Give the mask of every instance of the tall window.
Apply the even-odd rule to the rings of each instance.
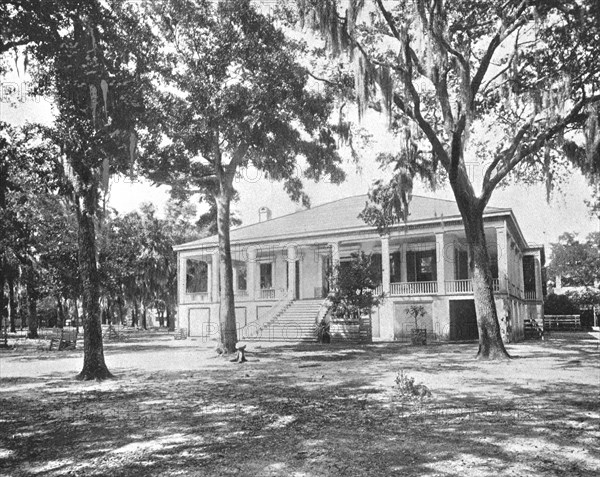
[[[524,286],[524,290],[528,292],[532,292],[536,291],[535,266],[535,258],[532,256],[523,256],[523,266]]]
[[[371,260],[371,269],[374,275],[376,283],[379,285],[382,281],[382,259],[381,254],[377,253],[373,253]]]
[[[248,290],[247,289],[247,272],[246,265],[245,264],[241,264],[236,267],[237,280],[237,290],[244,291]]]
[[[194,259],[188,259],[186,262],[186,293],[190,294],[201,293],[206,293],[208,290],[208,266],[206,262]]]
[[[436,255],[435,250],[430,250],[426,251],[407,251],[407,281],[414,282],[435,281],[437,278],[437,272]]]
[[[260,263],[260,289],[273,289],[272,268],[272,263]]]
[[[465,250],[455,249],[455,274],[456,280],[465,280],[469,278],[468,256],[468,252]]]
[[[398,250],[398,252],[394,252],[390,254],[390,283],[397,283],[401,282],[401,254]]]

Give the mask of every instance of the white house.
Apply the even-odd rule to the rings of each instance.
[[[380,236],[375,228],[365,224],[358,216],[367,201],[365,194],[332,202],[273,219],[268,208],[264,206],[259,212],[259,222],[232,230],[231,235],[237,324],[241,337],[312,339],[314,325],[323,313],[323,299],[328,291],[327,273],[333,263],[349,260],[352,253],[361,250],[372,253],[381,265],[381,289],[387,297],[370,318],[370,335],[374,341],[404,339],[415,325],[406,315],[407,306],[417,303],[425,308],[426,314],[421,324],[435,340],[470,340],[478,337],[464,231],[460,214],[454,201],[417,196],[413,196],[407,222],[396,225],[388,236]],[[511,209],[488,207],[484,215],[485,233],[492,261],[493,283],[504,340],[518,341],[524,337],[524,323],[527,318],[541,322],[543,315],[542,284],[543,248],[527,243]],[[178,253],[179,328],[187,328],[189,336],[216,338],[218,333],[219,289],[217,237],[213,236],[174,247]]]

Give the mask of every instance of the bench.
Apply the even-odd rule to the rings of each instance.
[[[545,315],[543,320],[544,324],[544,329],[551,330],[581,330],[580,315]]]

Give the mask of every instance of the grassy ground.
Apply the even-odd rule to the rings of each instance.
[[[81,351],[53,352],[28,350],[0,351],[0,475],[32,475],[144,476],[149,475],[252,476],[530,476],[596,476],[600,470],[599,337],[588,334],[553,335],[550,340],[509,345],[514,361],[499,364],[474,361],[474,344],[439,344],[418,348],[403,343],[345,346],[249,344],[248,363],[236,364],[215,356],[211,345],[197,341],[176,341],[163,334],[141,333],[125,342],[106,344],[106,363],[119,379],[101,383],[82,383],[72,379],[82,364]],[[394,387],[399,370],[430,388],[433,397],[423,400],[403,399]]]

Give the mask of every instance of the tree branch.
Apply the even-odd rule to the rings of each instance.
[[[31,40],[23,39],[25,40],[14,41],[6,43],[0,43],[0,54],[2,54],[12,49],[13,48],[26,45],[31,42]]]
[[[420,98],[418,93],[412,82],[412,61],[410,58],[410,47],[407,41],[405,47],[405,52],[407,67],[407,71],[403,74],[405,85],[411,96],[414,106],[412,112],[409,116],[415,120],[428,139],[433,149],[438,156],[444,167],[448,170],[450,166],[448,155],[433,128],[423,117],[420,108]],[[396,99],[400,99],[398,95],[394,95],[394,102],[397,103]]]
[[[376,0],[378,6],[387,23],[389,28],[393,35],[397,40],[401,41],[401,36],[399,31],[396,26],[395,22],[392,16],[388,10],[384,6],[382,0]]]
[[[511,25],[503,25],[490,42],[477,71],[471,82],[471,104],[465,106],[472,110],[474,103],[474,99],[478,92],[484,77],[488,70],[491,61],[498,47],[504,39],[517,29],[527,19],[520,16],[524,13],[528,6],[528,1],[523,1],[518,8]]]
[[[342,83],[337,83],[327,79],[318,77],[309,71],[307,69],[307,74],[314,79],[318,81],[323,82],[335,87],[343,87]]]
[[[232,186],[238,166],[243,162],[249,147],[246,143],[241,143],[236,149],[232,155],[232,158],[230,162],[225,168],[225,179],[227,182],[228,186]]]
[[[496,186],[523,160],[528,156],[539,151],[546,142],[553,137],[560,131],[581,118],[580,114],[583,108],[589,104],[600,102],[600,94],[581,99],[562,120],[538,134],[531,144],[525,146],[516,154],[527,131],[531,128],[532,122],[522,126],[512,142],[510,147],[503,153],[499,154],[485,172],[483,188],[482,200],[488,200]],[[502,160],[506,161],[503,167],[499,169],[495,175],[490,178],[492,171]]]

